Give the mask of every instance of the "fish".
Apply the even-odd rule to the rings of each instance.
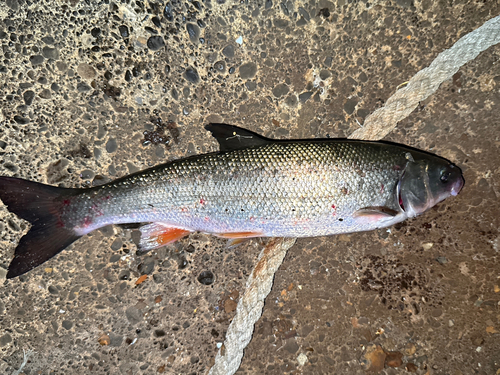
[[[204,126],[219,143],[219,151],[182,158],[122,177],[102,185],[89,188],[61,188],[13,177],[0,176],[0,198],[10,211],[32,224],[29,230],[20,240],[8,269],[7,278],[13,278],[26,273],[50,259],[79,238],[99,228],[112,224],[128,224],[141,223],[138,250],[148,251],[173,242],[193,232],[204,232],[236,242],[252,237],[314,237],[373,230],[390,226],[423,213],[443,200],[460,192],[465,182],[460,168],[442,157],[403,145],[388,142],[341,139],[317,139],[285,140],[269,139],[249,130],[232,125],[212,123]]]

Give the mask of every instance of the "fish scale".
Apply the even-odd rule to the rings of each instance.
[[[361,208],[372,206],[386,206],[396,210],[397,204],[394,198],[394,190],[407,160],[404,150],[391,150],[385,145],[363,142],[279,142],[262,146],[188,158],[130,176],[110,184],[91,189],[78,197],[79,202],[74,204],[63,216],[69,226],[81,227],[83,233],[111,223],[129,223],[131,217],[142,222],[163,222],[187,229],[215,233],[257,230],[268,236],[300,236],[333,234],[343,232],[347,226],[352,225],[351,214]],[[81,217],[91,218],[92,224],[86,226]]]

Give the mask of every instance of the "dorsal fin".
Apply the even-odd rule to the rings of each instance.
[[[215,137],[220,146],[220,151],[229,151],[251,147],[260,146],[277,141],[262,136],[251,131],[232,125],[215,123],[211,123],[205,126],[205,129],[211,132],[213,137]]]

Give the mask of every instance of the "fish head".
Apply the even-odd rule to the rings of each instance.
[[[397,192],[400,208],[406,212],[407,217],[413,217],[419,215],[450,196],[456,196],[460,191],[464,184],[464,180],[461,169],[445,159],[429,155],[428,157],[417,159],[410,158],[399,181],[397,188]]]

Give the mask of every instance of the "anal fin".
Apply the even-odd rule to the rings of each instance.
[[[146,225],[145,225],[140,228],[141,236],[138,246],[140,251],[149,251],[168,244],[174,242],[187,235],[192,231],[184,229],[170,226],[166,224],[162,223],[151,223]]]

